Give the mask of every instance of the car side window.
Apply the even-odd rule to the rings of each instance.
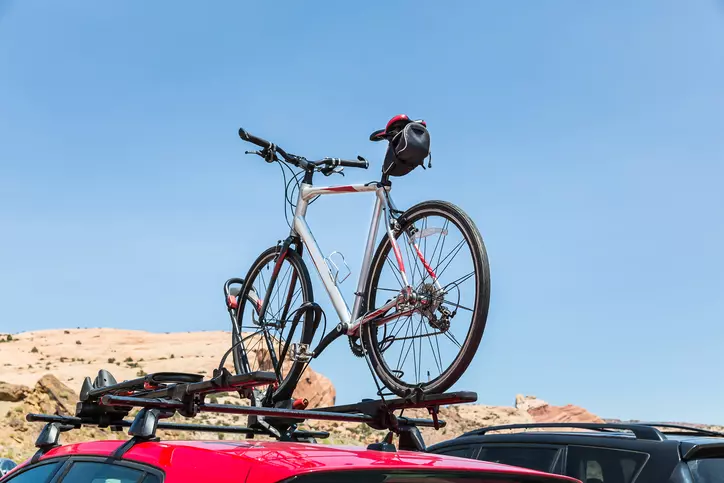
[[[474,458],[477,451],[477,447],[473,445],[454,445],[456,446],[446,447],[435,451],[435,454],[467,458]]]
[[[59,461],[54,461],[56,462],[42,464],[25,470],[22,470],[3,482],[9,483],[45,483],[51,479],[62,465],[63,462]]]
[[[555,463],[557,462],[560,448],[552,447],[543,447],[512,445],[496,445],[494,446],[482,447],[477,457],[480,460],[510,465],[547,472],[553,471]]]
[[[111,464],[99,462],[78,461],[73,463],[71,468],[63,478],[62,482],[75,483],[160,483],[159,478],[155,475],[140,469],[132,468],[115,464]]]
[[[566,475],[579,479],[584,483],[632,483],[647,460],[648,454],[616,449],[578,446],[568,446]]]

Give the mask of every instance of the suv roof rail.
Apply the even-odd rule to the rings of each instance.
[[[692,434],[704,436],[720,437],[724,437],[724,432],[715,431],[688,425],[671,423],[642,422],[637,424],[656,428],[660,428],[664,429],[663,434],[676,435],[681,435]],[[666,431],[668,430],[676,430],[674,431]]]
[[[461,437],[477,435],[482,435],[494,431],[520,429],[564,428],[577,429],[585,429],[602,432],[629,431],[638,439],[657,441],[662,441],[666,438],[663,433],[651,425],[642,424],[610,423],[581,423],[571,422],[569,423],[527,423],[491,426],[464,433]]]

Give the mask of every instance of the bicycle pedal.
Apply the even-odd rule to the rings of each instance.
[[[306,363],[310,362],[313,357],[313,354],[310,350],[309,344],[303,343],[291,343],[291,357],[294,362],[301,362]]]

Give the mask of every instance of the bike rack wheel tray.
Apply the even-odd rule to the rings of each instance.
[[[113,456],[119,458],[138,441],[157,440],[156,429],[244,434],[250,437],[265,435],[284,441],[314,442],[316,438],[328,438],[330,433],[323,431],[305,431],[297,429],[297,424],[306,420],[324,420],[368,424],[372,429],[389,431],[383,442],[370,445],[370,449],[395,451],[392,441],[394,434],[399,435],[399,448],[424,452],[425,446],[418,427],[444,428],[446,422],[437,418],[440,406],[476,402],[477,394],[473,392],[454,392],[442,394],[418,396],[410,399],[366,400],[356,404],[341,405],[310,410],[279,407],[245,406],[205,402],[206,396],[218,393],[237,392],[260,386],[268,386],[276,381],[275,373],[258,371],[240,375],[232,375],[225,369],[215,369],[212,379],[205,380],[199,374],[173,373],[155,373],[139,378],[118,383],[109,371],[101,370],[93,382],[88,376],[83,383],[75,416],[27,414],[26,421],[47,422],[36,442],[37,451],[35,459],[59,444],[60,433],[84,426],[94,426],[119,431],[126,427],[131,438]],[[173,423],[160,421],[176,414],[191,418],[202,412],[245,415],[270,418],[267,424],[252,427]],[[432,419],[420,419],[394,415],[394,411],[424,407],[432,415]],[[133,408],[142,408],[132,421],[125,419]]]

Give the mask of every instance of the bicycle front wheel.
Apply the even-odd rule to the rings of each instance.
[[[490,276],[487,254],[479,231],[467,215],[455,205],[442,201],[426,201],[411,208],[399,217],[395,234],[408,282],[415,292],[415,300],[398,306],[362,327],[362,341],[375,371],[386,387],[399,396],[405,397],[415,389],[427,394],[442,393],[451,387],[462,375],[472,361],[483,335],[488,314],[490,294]],[[384,236],[372,260],[365,291],[366,313],[376,310],[399,293],[404,284],[389,236]]]
[[[258,371],[276,372],[277,384],[273,388],[272,403],[291,398],[306,363],[293,359],[292,344],[310,344],[314,334],[314,317],[306,310],[300,310],[303,304],[314,301],[310,276],[301,256],[290,248],[275,275],[275,266],[280,255],[280,247],[271,247],[262,253],[251,267],[238,298],[239,306],[235,322],[236,327],[232,334],[234,364],[237,374]],[[272,287],[265,313],[260,313],[270,285]]]

